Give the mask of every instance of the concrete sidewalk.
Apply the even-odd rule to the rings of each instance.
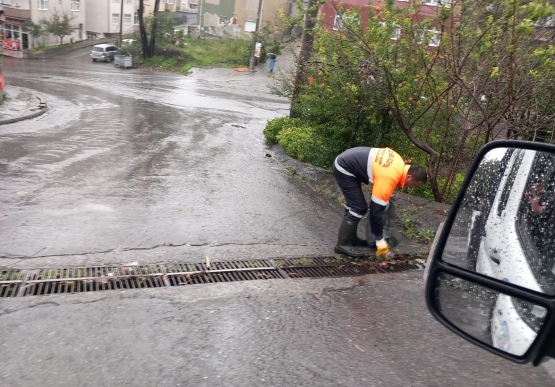
[[[7,97],[0,106],[0,125],[8,124],[34,118],[44,114],[47,110],[46,102],[35,92],[29,89],[11,86],[6,89]]]

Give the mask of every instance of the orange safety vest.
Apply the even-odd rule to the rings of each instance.
[[[404,187],[410,165],[406,165],[402,157],[397,153],[391,149],[387,148],[373,148],[369,156],[371,160],[372,164],[370,180],[373,184],[371,201],[384,206],[387,205],[397,186]]]

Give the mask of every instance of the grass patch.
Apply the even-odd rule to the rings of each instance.
[[[193,58],[192,60],[187,62],[183,67],[183,72],[186,73],[193,67],[205,67],[209,66],[228,67],[243,67],[248,65],[250,56],[250,42],[246,40],[232,39],[233,40],[205,39],[185,39],[184,46],[179,49],[185,52]]]
[[[399,217],[396,222],[403,226],[406,236],[410,239],[416,240],[425,243],[429,245],[432,243],[435,236],[435,232],[428,230],[417,230],[416,220],[414,216],[408,213],[407,209],[401,209],[399,212]]]
[[[290,174],[292,175],[296,175],[297,173],[296,169],[294,167],[290,166],[285,166],[284,169],[286,171]]]
[[[145,66],[160,68],[167,71],[181,72],[187,74],[194,67],[243,67],[248,66],[250,55],[250,42],[246,40],[234,39],[225,40],[213,39],[189,39],[185,38],[181,45],[166,45],[157,48],[155,56],[144,61]],[[135,48],[140,51],[140,46]]]
[[[29,48],[28,51],[33,53],[49,51],[50,50],[57,49],[61,47],[73,46],[75,44],[73,43],[69,43],[65,44],[61,45],[63,46],[58,45],[42,47],[39,47]]]

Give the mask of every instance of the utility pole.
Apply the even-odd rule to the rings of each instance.
[[[261,18],[262,8],[263,4],[263,0],[259,0],[258,11],[257,15],[255,31],[254,32],[252,45],[251,52],[251,56],[250,60],[249,69],[250,71],[254,71],[255,56],[256,45],[258,37],[259,29]]]
[[[202,25],[203,17],[202,13],[203,3],[204,0],[199,0],[199,11],[197,15],[199,25],[198,38],[201,38],[202,36],[202,32],[201,34],[202,29]]]
[[[119,41],[119,45],[120,49],[122,47],[123,33],[123,20],[124,4],[124,0],[120,0],[121,5],[120,10],[120,26]]]
[[[294,104],[296,99],[300,93],[302,87],[306,82],[305,64],[309,60],[313,50],[314,36],[313,30],[316,26],[316,22],[319,7],[316,6],[317,0],[308,0],[307,9],[301,41],[301,49],[297,65],[297,69],[294,86],[290,112],[290,118],[296,118],[297,116],[293,109]]]

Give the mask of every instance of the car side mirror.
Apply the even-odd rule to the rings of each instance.
[[[474,161],[446,220],[427,267],[426,300],[429,309],[435,318],[456,334],[489,351],[512,361],[537,365],[546,357],[555,357],[555,146],[541,143],[516,141],[491,142],[482,148]]]

